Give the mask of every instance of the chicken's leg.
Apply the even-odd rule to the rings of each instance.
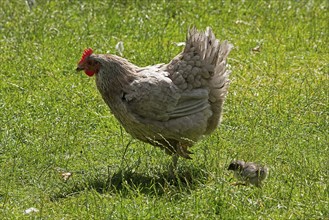
[[[177,168],[177,164],[179,156],[176,152],[175,154],[173,154],[172,158],[172,162],[169,167],[169,176],[171,177],[175,177],[175,172]]]

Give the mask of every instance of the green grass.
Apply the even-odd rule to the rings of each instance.
[[[24,218],[50,219],[329,219],[329,213],[329,155],[328,143],[329,85],[329,11],[328,2],[324,0],[302,1],[240,1],[236,0],[220,1],[124,1],[120,3],[108,1],[37,1],[37,5],[30,10],[24,1],[1,0],[0,5],[0,78],[0,219],[20,219]],[[113,117],[97,91],[94,80],[74,70],[84,48],[91,47],[98,53],[116,53],[115,46],[118,41],[123,41],[125,46],[124,57],[141,66],[163,62],[167,62],[181,50],[173,42],[184,41],[187,28],[194,25],[200,29],[211,26],[219,39],[228,39],[235,47],[228,60],[232,70],[230,91],[227,100],[222,124],[214,134],[193,146],[194,156],[192,161],[179,160],[179,174],[184,178],[171,182],[165,177],[170,159],[160,150],[131,138]],[[270,174],[263,188],[231,186],[232,176],[226,169],[232,158],[265,163],[270,167]],[[73,172],[73,176],[66,182],[60,176],[60,172]],[[25,215],[24,210],[34,206],[39,212]],[[261,52],[252,51],[258,44]]]

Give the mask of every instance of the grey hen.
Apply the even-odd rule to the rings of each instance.
[[[202,137],[213,132],[219,124],[229,84],[228,78],[230,73],[227,69],[226,59],[233,46],[226,41],[220,43],[209,27],[205,32],[200,32],[193,28],[189,30],[184,50],[167,64],[158,64],[153,66],[139,67],[120,57],[109,54],[94,54],[91,49],[85,50],[76,70],[84,70],[88,76],[96,75],[96,85],[104,100],[118,120],[129,134],[138,139],[164,149],[168,154],[173,155],[173,162],[176,167],[178,156],[191,159],[189,148]]]

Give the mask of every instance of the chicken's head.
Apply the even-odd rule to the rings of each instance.
[[[92,55],[93,51],[91,48],[87,48],[89,49],[85,49],[83,54],[80,60],[76,69],[78,71],[84,70],[84,71],[87,75],[91,77],[92,76],[99,71],[100,67],[100,63],[94,59]]]
[[[243,168],[244,162],[239,160],[237,161],[232,161],[229,166],[228,169],[229,170],[234,170],[232,171],[241,170]]]

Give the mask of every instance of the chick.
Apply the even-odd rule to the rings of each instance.
[[[262,166],[258,164],[251,162],[246,162],[239,160],[235,161],[232,161],[229,166],[227,170],[232,170],[234,171],[234,175],[238,180],[244,182],[242,183],[237,183],[234,185],[246,185],[250,184],[254,185],[258,187],[261,187],[262,181],[265,180],[268,174],[269,170],[266,166]]]

